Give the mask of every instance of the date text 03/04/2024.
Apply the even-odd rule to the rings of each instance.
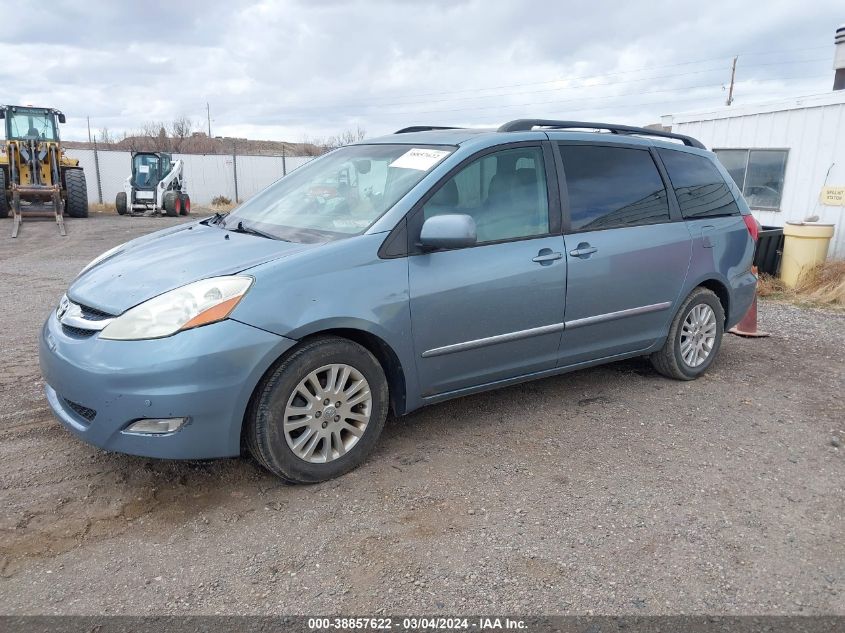
[[[327,630],[398,630],[411,631],[434,630],[526,630],[525,621],[518,619],[491,617],[480,617],[472,619],[464,617],[406,617],[402,618],[382,617],[340,617],[336,618],[308,618],[308,628],[314,631]]]

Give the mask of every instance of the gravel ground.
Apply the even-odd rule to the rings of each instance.
[[[598,613],[845,614],[845,532],[843,524],[845,315],[768,302],[760,304],[760,323],[773,337],[753,341],[726,336],[719,360],[704,378],[688,384],[660,378],[644,360],[630,360],[434,406],[388,423],[375,454],[361,468],[340,479],[308,487],[284,487],[246,458],[201,462],[167,462],[107,453],[79,442],[50,417],[43,397],[36,352],[36,331],[77,271],[98,253],[129,238],[172,224],[176,219],[100,216],[68,222],[68,237],[60,238],[50,222],[26,221],[17,241],[6,238],[11,222],[0,220],[0,307],[3,372],[0,381],[0,612],[16,614],[248,614],[438,614],[475,613],[570,614]]]

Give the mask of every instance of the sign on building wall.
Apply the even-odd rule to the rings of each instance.
[[[845,206],[845,187],[824,187],[821,192],[820,199],[821,204],[832,206]]]

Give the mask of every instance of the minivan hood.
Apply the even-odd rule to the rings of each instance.
[[[213,226],[197,223],[155,233],[126,243],[117,252],[85,271],[72,282],[67,294],[75,302],[116,315],[155,296],[192,282],[211,277],[237,273],[260,264],[319,246],[319,244],[300,244],[229,231]]]

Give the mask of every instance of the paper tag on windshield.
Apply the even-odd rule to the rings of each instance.
[[[147,165],[140,165],[139,168],[139,173],[149,173],[149,166]]]
[[[423,171],[427,171],[448,155],[451,151],[419,148],[413,148],[392,162],[388,167],[410,169]]]

